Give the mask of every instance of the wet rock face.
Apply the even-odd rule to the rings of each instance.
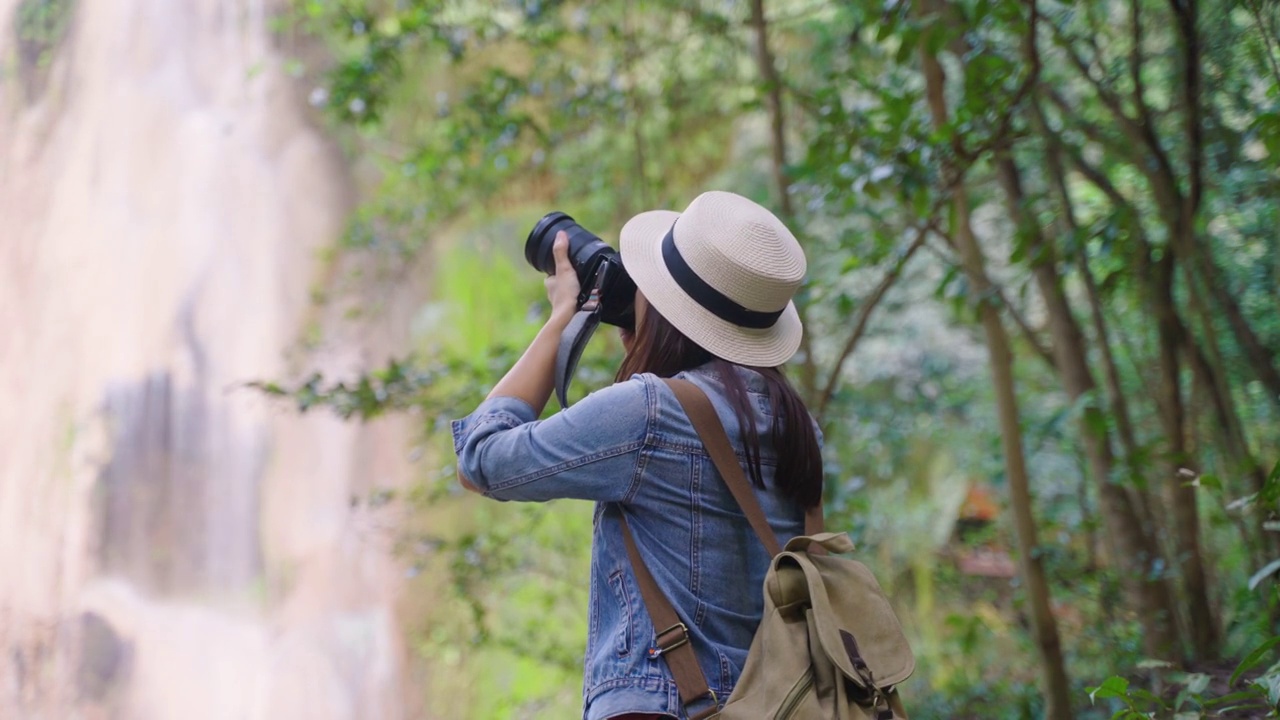
[[[95,493],[98,559],[105,572],[127,578],[157,596],[233,591],[245,587],[262,574],[263,562],[258,535],[260,504],[257,488],[262,476],[263,453],[252,444],[235,448],[218,448],[231,432],[226,412],[207,400],[199,387],[178,388],[171,373],[156,372],[137,384],[112,387],[103,406],[116,431],[110,460],[102,469]],[[229,461],[244,465],[249,472],[230,472]]]
[[[79,660],[76,676],[77,698],[83,703],[101,703],[107,700],[116,687],[127,682],[133,650],[132,645],[119,636],[108,620],[93,612],[81,613],[79,631],[80,635]]]
[[[313,369],[344,376],[404,352],[413,304],[398,295],[376,304],[401,320],[352,329],[339,308],[315,308],[311,292],[332,295],[342,269],[325,254],[340,240],[354,195],[342,155],[318,127],[269,20],[287,0],[0,0],[0,720],[228,720],[399,720],[405,717],[407,651],[394,608],[403,574],[383,537],[394,522],[348,499],[412,478],[404,454],[413,431],[407,420],[351,425],[319,412],[302,418],[242,388],[248,380],[286,380]],[[67,10],[53,40],[19,46],[23,7]],[[301,352],[298,341],[315,327],[322,349]],[[367,283],[348,282],[354,295],[378,286],[371,273]],[[25,85],[39,66],[44,74],[38,93]]]
[[[40,669],[48,664],[54,653],[55,647],[54,637],[51,633],[38,631],[19,634],[15,633],[10,635],[4,658],[9,664],[9,674],[5,679],[5,694],[0,696],[0,707],[19,711],[48,695],[50,690],[41,675]]]

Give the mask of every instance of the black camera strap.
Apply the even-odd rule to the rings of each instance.
[[[588,308],[590,301],[577,312],[563,331],[558,348],[555,369],[555,388],[556,396],[561,408],[568,408],[567,390],[584,349],[600,323],[599,302],[595,302],[594,307]]]
[[[597,268],[591,287],[577,312],[563,331],[557,353],[555,372],[555,389],[557,399],[562,409],[568,409],[567,390],[575,372],[581,356],[587,344],[600,324],[602,306],[601,301],[604,286],[611,268],[608,263],[601,263]]]

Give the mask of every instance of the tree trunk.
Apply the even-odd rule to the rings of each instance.
[[[1155,521],[1157,514],[1154,510],[1145,474],[1142,470],[1144,453],[1138,443],[1111,342],[1100,294],[1086,255],[1082,250],[1077,259],[1089,303],[1091,321],[1101,354],[1109,404],[1114,419],[1134,493],[1134,503],[1143,517],[1144,526],[1150,528],[1152,535],[1159,536],[1160,524]]]
[[[1185,195],[1171,171],[1166,168],[1158,180],[1157,194],[1167,198],[1160,203],[1170,234],[1170,241],[1157,268],[1155,286],[1163,388],[1170,406],[1165,414],[1171,460],[1179,470],[1192,462],[1185,443],[1184,414],[1179,383],[1177,346],[1186,330],[1182,328],[1174,305],[1175,259],[1180,254],[1184,262],[1195,261],[1195,224],[1203,201],[1204,133],[1202,118],[1202,67],[1197,0],[1177,0],[1170,3],[1178,30],[1182,55],[1182,106],[1187,168]],[[1192,643],[1196,660],[1215,660],[1218,650],[1218,634],[1209,599],[1207,575],[1200,544],[1196,490],[1176,471],[1168,476],[1177,530],[1175,538],[1189,604]]]
[[[1230,470],[1230,475],[1244,474],[1250,483],[1245,487],[1224,487],[1226,491],[1239,495],[1262,492],[1267,472],[1252,453],[1228,380],[1225,363],[1215,333],[1211,315],[1207,304],[1196,286],[1194,274],[1183,267],[1193,311],[1199,316],[1203,334],[1203,342],[1198,342],[1190,330],[1190,321],[1184,322],[1183,349],[1189,359],[1193,374],[1209,397],[1214,410],[1213,427],[1226,453],[1224,467]],[[1263,554],[1264,548],[1269,552],[1270,534],[1262,526],[1265,517],[1260,513],[1256,520],[1253,533],[1245,532],[1242,537],[1245,547],[1249,549],[1254,566],[1261,568],[1270,558]]]
[[[1182,137],[1163,143],[1141,83],[1142,36],[1141,21],[1142,3],[1132,3],[1131,101],[1137,114],[1131,117],[1115,87],[1097,79],[1079,54],[1067,47],[1073,62],[1095,89],[1128,142],[1116,149],[1146,176],[1160,219],[1168,230],[1169,238],[1151,272],[1136,272],[1148,296],[1157,325],[1160,392],[1155,395],[1168,445],[1166,487],[1172,518],[1170,528],[1187,599],[1194,659],[1210,659],[1217,654],[1217,632],[1212,615],[1200,542],[1195,490],[1181,473],[1193,464],[1186,445],[1178,350],[1181,327],[1174,304],[1175,256],[1186,262],[1194,258],[1194,228],[1204,194],[1204,132],[1201,103],[1202,72],[1197,0],[1171,0],[1169,4],[1178,36],[1181,61],[1180,87],[1171,88],[1181,101]],[[1100,173],[1085,174],[1122,208],[1129,204]],[[1180,149],[1185,156],[1185,178],[1178,177],[1168,145]],[[1060,96],[1048,90],[1048,94],[1070,116],[1071,108],[1060,102]],[[1149,258],[1153,247],[1144,244],[1139,256]],[[1105,138],[1091,132],[1090,138],[1106,144]],[[1089,165],[1073,158],[1084,173]]]
[[[1221,398],[1213,386],[1217,382],[1215,370],[1205,351],[1190,338],[1186,338],[1182,350],[1190,359],[1193,386],[1192,407],[1200,407],[1212,403],[1214,412],[1208,423],[1212,428],[1212,434],[1226,451],[1222,453],[1222,467],[1225,475],[1245,474],[1253,489],[1260,488],[1265,481],[1265,475],[1259,465],[1241,466],[1239,447],[1240,437],[1230,428],[1231,422],[1228,417],[1231,410],[1223,406]],[[1241,536],[1242,545],[1246,550],[1254,567],[1265,565],[1272,558],[1263,552],[1268,534],[1261,525],[1261,517],[1251,533],[1245,521],[1234,513],[1229,512]],[[1223,491],[1229,498],[1247,494],[1250,490],[1227,485],[1228,478],[1223,478]],[[1195,450],[1195,438],[1191,437],[1192,449]],[[1202,441],[1201,445],[1208,445],[1208,441]],[[1198,425],[1193,422],[1190,426],[1194,428]]]
[[[1171,512],[1170,532],[1187,600],[1194,659],[1207,659],[1216,655],[1217,633],[1211,611],[1200,543],[1195,491],[1180,472],[1192,465],[1186,445],[1178,350],[1181,325],[1175,309],[1173,288],[1176,253],[1188,254],[1194,243],[1193,231],[1203,188],[1201,155],[1203,151],[1199,122],[1199,63],[1194,1],[1189,8],[1177,7],[1179,29],[1184,39],[1184,85],[1182,94],[1188,156],[1187,193],[1182,192],[1169,157],[1157,136],[1153,123],[1138,123],[1124,113],[1115,95],[1101,95],[1132,142],[1129,151],[1136,169],[1144,173],[1170,238],[1158,262],[1150,263],[1153,248],[1141,238],[1139,256],[1146,264],[1134,274],[1145,290],[1157,325],[1159,390],[1155,397],[1168,447],[1165,487]],[[1133,223],[1138,226],[1137,214],[1105,176],[1093,170],[1078,155],[1071,156],[1076,166],[1120,207],[1128,209]],[[1139,92],[1133,98],[1141,118],[1151,113]]]
[[[1088,399],[1080,418],[1080,432],[1091,474],[1096,484],[1109,555],[1121,573],[1129,606],[1136,611],[1143,628],[1144,649],[1150,657],[1163,659],[1175,657],[1179,646],[1173,603],[1160,577],[1152,569],[1157,566],[1159,555],[1124,487],[1112,481],[1114,458],[1110,444],[1106,416],[1095,400]],[[1043,229],[1028,215],[1018,167],[1007,153],[997,159],[998,174],[1006,194],[1008,210],[1015,223],[1026,234],[1033,275],[1046,307],[1056,368],[1068,397],[1075,403],[1097,389],[1086,357],[1084,336],[1074,316],[1058,275],[1056,250],[1044,235]]]
[[[768,27],[763,0],[751,0],[751,25],[755,35],[757,68],[765,95],[765,103],[770,125],[770,151],[772,182],[776,203],[785,223],[791,224],[795,218],[791,196],[791,181],[787,174],[787,165],[785,119],[782,100],[782,87],[768,40]],[[814,353],[807,309],[803,303],[797,303],[797,309],[807,330],[801,337],[801,363],[799,383],[802,396],[811,407],[817,400],[818,386],[817,362]]]
[[[981,320],[989,350],[992,380],[996,390],[997,408],[1022,574],[1025,581],[1036,641],[1041,655],[1045,694],[1049,720],[1065,720],[1072,717],[1070,692],[1056,620],[1052,612],[1048,581],[1037,549],[1039,544],[1022,441],[1019,413],[1013,378],[1013,358],[1007,333],[1001,322],[999,309],[983,298],[980,309]],[[991,284],[985,272],[983,255],[973,235],[967,204],[967,193],[958,186],[955,192],[955,210],[957,218],[956,241],[961,250],[964,267],[975,295],[981,298],[990,290]]]
[[[1077,261],[1089,301],[1092,322],[1101,352],[1109,400],[1124,453],[1125,464],[1131,481],[1131,498],[1142,519],[1152,546],[1163,558],[1167,558],[1171,534],[1165,514],[1152,495],[1152,490],[1148,481],[1147,460],[1148,453],[1139,446],[1111,342],[1100,294],[1083,247],[1079,251]],[[1173,579],[1166,572],[1159,580],[1164,589],[1164,596],[1172,602],[1173,613],[1171,620],[1179,640],[1177,646],[1182,647],[1182,639],[1188,635],[1184,617],[1177,613]]]
[[[1203,84],[1202,41],[1198,25],[1198,0],[1176,0],[1171,3],[1178,31],[1183,62],[1182,85],[1183,113],[1188,161],[1188,186],[1186,204],[1193,218],[1202,203],[1204,128],[1201,93]],[[1198,244],[1192,225],[1187,224],[1184,236],[1178,238],[1185,262],[1198,261],[1212,297],[1221,307],[1251,369],[1267,390],[1272,402],[1280,408],[1280,372],[1275,363],[1276,353],[1265,346],[1248,322],[1219,272],[1208,249]]]
[[[789,218],[794,214],[790,194],[790,181],[786,171],[785,120],[783,113],[780,81],[768,41],[768,29],[763,0],[751,0],[751,21],[756,41],[756,57],[758,69],[765,94],[765,102],[770,125],[770,137],[771,167],[776,201],[782,213]]]
[[[1110,410],[1114,419],[1130,481],[1130,493],[1148,534],[1156,539],[1155,546],[1159,547],[1161,525],[1157,520],[1158,514],[1154,512],[1145,475],[1141,470],[1140,451],[1112,347],[1100,293],[1093,275],[1084,243],[1078,236],[1075,240],[1075,258],[1089,304],[1091,324],[1102,360]],[[1080,231],[1071,197],[1067,186],[1061,141],[1049,128],[1038,101],[1033,107],[1033,120],[1046,145],[1045,159],[1051,188],[1058,201],[1066,232],[1074,236]]]
[[[1240,306],[1213,260],[1211,251],[1202,243],[1196,242],[1196,260],[1210,295],[1221,310],[1253,374],[1263,385],[1273,405],[1280,409],[1280,372],[1274,362],[1280,355],[1266,346],[1246,318]]]
[[[1039,650],[1048,720],[1066,720],[1073,716],[1070,690],[1056,620],[1052,612],[1048,582],[1037,548],[1038,541],[1023,447],[1019,415],[1013,377],[1013,358],[1007,333],[1001,321],[999,309],[991,300],[992,284],[985,271],[985,259],[972,231],[967,194],[962,180],[954,184],[955,242],[974,297],[979,298],[979,310],[989,352],[1004,454],[1021,569],[1026,588],[1035,639]],[[920,49],[928,100],[934,126],[941,129],[949,121],[944,93],[945,74],[935,55],[923,41]],[[936,0],[927,4],[931,10],[939,7]]]
[[[1168,443],[1167,453],[1169,468],[1166,477],[1167,496],[1172,510],[1173,523],[1172,532],[1179,569],[1187,595],[1193,659],[1206,660],[1214,658],[1217,652],[1217,631],[1209,599],[1207,578],[1200,541],[1196,489],[1188,483],[1195,471],[1187,449],[1185,431],[1185,412],[1181,394],[1179,351],[1183,329],[1176,312],[1173,289],[1175,270],[1174,247],[1164,247],[1164,254],[1154,265],[1152,304],[1157,323],[1162,426]]]
[[[1203,334],[1203,343],[1198,343],[1190,330],[1190,320],[1184,322],[1184,334],[1185,346],[1192,363],[1193,370],[1204,377],[1227,448],[1238,466],[1237,470],[1245,472],[1253,480],[1247,492],[1261,492],[1265,479],[1265,471],[1252,455],[1242,421],[1232,395],[1225,363],[1208,306],[1197,287],[1194,274],[1184,265],[1183,269],[1192,309],[1200,318]]]

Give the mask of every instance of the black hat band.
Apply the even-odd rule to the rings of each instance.
[[[674,244],[674,224],[663,239],[662,252],[664,263],[679,287],[701,306],[723,320],[742,327],[754,329],[766,329],[774,326],[786,308],[772,312],[755,311],[744,307],[723,294],[702,279],[687,263]]]

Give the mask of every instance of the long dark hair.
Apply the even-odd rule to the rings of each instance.
[[[652,306],[648,304],[636,329],[633,343],[622,363],[615,378],[619,383],[637,373],[652,373],[664,378],[710,363],[723,384],[743,431],[743,443],[746,451],[748,476],[757,487],[765,488],[761,467],[761,446],[754,419],[754,408],[745,382],[736,369],[738,365],[714,355],[684,335]],[[753,367],[743,366],[762,375],[774,412],[770,438],[777,457],[775,488],[807,509],[821,502],[823,477],[820,450],[812,420],[802,400],[785,376],[781,367]]]

